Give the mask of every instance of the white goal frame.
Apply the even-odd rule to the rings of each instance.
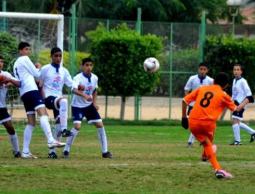
[[[57,46],[63,51],[64,33],[64,16],[61,14],[51,14],[33,13],[28,13],[10,12],[0,12],[0,18],[13,18],[36,19],[41,20],[39,19],[56,20],[57,22]]]

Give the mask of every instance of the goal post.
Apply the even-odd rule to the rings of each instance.
[[[43,20],[41,19],[49,20],[53,20],[57,21],[57,35],[56,33],[57,41],[57,45],[62,51],[63,49],[64,31],[64,16],[61,14],[51,14],[33,13],[28,13],[10,12],[0,12],[0,18],[9,18],[28,19],[32,19]]]
[[[0,12],[0,56],[3,57],[4,62],[4,66],[3,70],[13,74],[13,65],[18,55],[18,51],[17,47],[19,42],[23,41],[27,42],[31,45],[32,53],[29,58],[35,63],[39,62],[42,66],[51,62],[50,53],[51,48],[58,46],[64,52],[64,16],[59,14],[52,14],[30,13],[6,12]],[[23,106],[21,101],[19,97],[19,93],[17,87],[10,87],[8,90],[8,95],[6,99],[9,112],[15,120],[23,119],[26,118],[26,114],[24,114]]]

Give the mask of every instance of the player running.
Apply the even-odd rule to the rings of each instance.
[[[213,83],[213,79],[207,75],[209,68],[208,70],[208,65],[205,63],[200,63],[198,69],[198,74],[191,76],[190,77],[187,82],[184,88],[185,96],[191,92],[192,91],[203,85],[212,85]],[[191,147],[193,144],[195,140],[195,138],[193,134],[191,132],[190,135],[188,139],[188,147]],[[195,102],[191,102],[189,105],[187,114],[188,116],[193,107]]]
[[[228,83],[228,76],[224,73],[219,73],[216,77],[213,85],[200,87],[189,94],[183,98],[182,107],[182,126],[187,129],[188,127],[192,133],[195,137],[204,147],[204,151],[212,166],[215,171],[215,176],[218,178],[232,178],[233,176],[229,173],[222,169],[216,157],[216,146],[212,144],[214,136],[214,132],[216,128],[216,122],[220,114],[223,112],[224,108],[228,108],[232,111],[238,111],[242,109],[249,101],[244,101],[237,107],[231,99],[231,97],[222,90],[227,87]],[[187,112],[186,114],[187,105],[194,100],[195,102],[194,106],[189,116],[189,119],[187,119]]]

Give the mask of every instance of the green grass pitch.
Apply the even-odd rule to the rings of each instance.
[[[196,142],[193,148],[187,148],[186,143],[189,133],[179,126],[121,125],[106,125],[109,142],[109,147],[113,154],[114,159],[102,159],[99,144],[97,138],[96,129],[92,126],[84,125],[71,150],[70,159],[63,159],[61,156],[62,149],[58,150],[59,159],[55,160],[47,159],[47,151],[46,142],[42,132],[38,127],[34,130],[31,146],[31,152],[40,158],[35,160],[14,159],[12,155],[10,145],[6,133],[2,127],[0,129],[0,135],[4,138],[0,143],[0,193],[71,193],[164,193],[188,193],[192,194],[197,193],[221,193],[239,193],[254,193],[255,183],[255,143],[249,143],[250,136],[243,132],[241,134],[244,145],[235,147],[227,145],[232,141],[232,131],[231,126],[221,126],[217,128],[215,142],[218,147],[217,156],[222,166],[233,174],[235,178],[231,180],[217,180],[209,163],[200,161],[202,147]],[[22,146],[22,137],[24,124],[15,125],[18,130],[19,138]]]

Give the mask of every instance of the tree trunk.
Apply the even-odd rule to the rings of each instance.
[[[125,96],[121,96],[121,104],[120,115],[120,119],[123,120],[124,120],[125,108],[126,101],[126,97]]]

